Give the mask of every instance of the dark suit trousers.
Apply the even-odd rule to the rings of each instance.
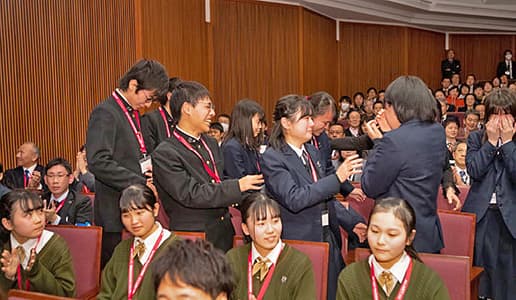
[[[113,253],[115,248],[121,241],[121,233],[119,232],[109,232],[103,231],[102,236],[102,240],[101,261],[101,269],[105,268],[104,267],[110,259]]]

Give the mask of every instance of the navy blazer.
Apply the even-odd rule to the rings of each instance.
[[[7,170],[4,175],[2,182],[5,186],[11,189],[24,189],[24,174],[23,167],[19,166],[15,168]],[[40,172],[41,176],[40,183],[42,187],[43,191],[47,191],[48,189],[44,181],[45,169],[41,164],[37,164],[34,170]]]
[[[222,149],[224,160],[224,176],[227,178],[238,179],[247,175],[255,175],[261,173],[258,162],[260,155],[258,151],[254,151],[246,148],[235,138],[232,138],[223,143]]]
[[[417,251],[424,252],[438,252],[443,246],[443,242],[440,223],[437,213],[437,199],[438,187],[442,178],[446,155],[446,146],[444,129],[439,123],[429,123],[416,120],[403,123],[399,128],[384,134],[383,138],[375,140],[375,146],[369,154],[361,179],[362,188],[368,197],[378,199],[389,197],[399,197],[409,202],[415,211],[416,217],[416,233],[414,244]]]
[[[463,211],[471,212],[477,215],[477,223],[481,220],[486,213],[492,194],[496,192],[497,203],[506,225],[511,233],[512,237],[516,239],[516,147],[514,141],[509,142],[498,148],[487,141],[482,142],[485,130],[472,132],[468,137],[466,163],[468,173],[471,179],[471,186],[468,195],[464,204]]]

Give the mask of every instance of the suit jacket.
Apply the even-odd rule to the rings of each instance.
[[[90,199],[88,197],[69,189],[69,192],[66,199],[65,198],[65,203],[58,213],[61,218],[59,224],[62,225],[74,225],[80,223],[87,223],[92,224],[93,211]],[[51,198],[51,193],[50,192],[43,194],[43,199],[47,200],[48,204]]]
[[[234,233],[228,210],[228,206],[240,204],[242,196],[237,179],[224,180],[220,183],[216,183],[205,170],[201,160],[174,136],[162,142],[154,151],[152,155],[153,163],[154,182],[165,210],[170,218],[170,230],[195,231],[206,231],[207,240],[213,243],[217,248],[227,251],[232,247],[232,241]],[[206,142],[212,153],[219,176],[223,175],[224,165],[221,152],[215,139],[202,134],[202,139]],[[202,145],[191,141],[192,139],[184,135],[180,131],[175,130],[181,135],[199,151],[210,167],[213,165]]]
[[[229,178],[238,179],[247,175],[255,175],[261,173],[261,165],[259,168],[259,158],[261,155],[258,151],[254,151],[246,148],[235,138],[232,138],[222,144],[222,150],[224,158],[224,177]]]
[[[516,239],[516,146],[514,140],[505,144],[498,148],[487,142],[482,141],[485,130],[471,132],[467,141],[468,146],[466,159],[467,171],[471,179],[471,187],[463,207],[463,211],[471,212],[477,215],[477,223],[483,218],[487,211],[492,194],[496,192],[496,200],[504,221],[512,236]]]
[[[155,148],[164,140],[168,138],[167,133],[166,126],[159,109],[154,110],[154,111],[147,113],[143,116],[141,121],[142,131],[147,149],[148,153],[152,153]],[[166,117],[170,132],[174,131],[173,130],[173,119],[163,107],[163,109]]]
[[[375,145],[369,156],[361,178],[362,188],[368,197],[379,199],[387,197],[399,197],[409,202],[415,211],[416,217],[416,228],[417,232],[414,243],[416,250],[422,252],[438,252],[443,246],[443,242],[440,222],[437,215],[437,194],[439,184],[442,178],[446,155],[446,145],[444,129],[440,124],[423,122],[416,120],[403,123],[399,128],[384,134],[383,138],[375,140]]]
[[[102,226],[105,232],[121,232],[123,227],[120,218],[119,199],[122,191],[127,187],[135,183],[145,184],[146,180],[142,174],[139,161],[142,156],[137,139],[124,113],[112,96],[95,107],[90,116],[86,139],[87,158],[89,170],[95,177],[95,197],[94,216],[96,225]]]
[[[459,60],[455,60],[455,59],[450,62],[447,58],[441,62],[441,67],[442,77],[445,78],[451,78],[453,74],[460,74],[461,70],[461,65]]]
[[[514,61],[512,61],[512,74],[509,73],[509,68],[508,68],[505,60],[500,62],[499,63],[497,67],[497,77],[499,77],[505,74],[509,76],[507,77],[510,79],[516,79],[516,62]]]
[[[348,137],[352,137],[354,136],[350,129],[348,127],[346,130],[345,128],[344,135]],[[362,129],[360,128],[358,132],[358,136],[364,135],[363,134]]]
[[[24,174],[23,167],[19,166],[15,168],[7,170],[4,175],[2,182],[5,186],[11,189],[24,189]],[[41,172],[41,178],[40,182],[44,191],[46,191],[47,187],[44,181],[43,177],[45,174],[45,169],[41,164],[37,164],[34,170]]]

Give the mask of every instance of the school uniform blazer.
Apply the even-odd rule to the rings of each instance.
[[[512,236],[516,239],[516,146],[514,141],[509,142],[498,148],[487,141],[483,143],[484,130],[471,132],[467,141],[467,151],[466,160],[467,170],[471,180],[471,187],[463,207],[463,211],[471,212],[477,214],[477,223],[483,218],[487,211],[492,194],[496,192],[496,200],[504,221]]]
[[[70,189],[66,199],[65,198],[65,203],[58,213],[61,218],[59,224],[62,225],[74,225],[78,223],[88,223],[92,224],[92,219],[93,211],[90,199],[88,197],[74,191],[75,190]],[[43,199],[50,201],[51,197],[51,193],[47,193],[43,195]]]
[[[87,158],[89,170],[95,177],[95,201],[94,212],[96,225],[102,226],[105,232],[121,232],[123,227],[120,220],[119,200],[121,193],[126,187],[136,183],[147,184],[142,174],[139,162],[141,157],[140,148],[136,137],[124,113],[112,96],[95,107],[90,116],[86,139]]]
[[[421,252],[438,252],[443,246],[441,227],[437,214],[437,197],[438,187],[442,178],[446,155],[446,146],[444,129],[440,124],[424,122],[417,120],[411,120],[403,124],[398,128],[384,134],[383,138],[375,140],[375,146],[369,155],[361,178],[362,188],[368,197],[379,199],[389,197],[399,197],[409,202],[416,212],[416,228],[417,232],[414,243],[415,248]]]
[[[217,248],[227,250],[231,248],[234,232],[227,207],[241,202],[242,195],[237,179],[224,180],[220,183],[216,183],[205,170],[200,159],[183,145],[174,136],[162,142],[154,151],[152,155],[153,164],[154,182],[165,210],[170,218],[170,230],[197,231],[204,231],[207,235],[207,240],[213,243]],[[224,166],[221,151],[217,144],[216,140],[206,135],[202,135],[202,139],[206,142],[213,155],[219,176],[223,175]],[[210,167],[214,163],[209,161]]]
[[[324,209],[328,209],[330,230],[334,233],[339,231],[334,208],[331,202],[335,200],[334,195],[340,191],[341,184],[335,174],[326,176],[326,170],[318,152],[312,144],[305,144],[305,148],[314,163],[319,179],[315,184],[312,178],[305,168],[302,161],[290,146],[286,144],[279,150],[269,147],[263,155],[263,172],[267,190],[271,197],[277,201],[280,205],[283,228],[282,238],[313,241],[323,241],[323,229],[321,217]]]
[[[258,151],[254,151],[246,148],[235,138],[232,138],[227,141],[223,143],[222,148],[224,159],[224,176],[227,178],[239,179],[240,178],[247,175],[254,175],[262,173],[258,168],[257,164],[258,162],[258,157],[261,156]]]
[[[453,74],[460,74],[461,70],[461,66],[460,61],[455,59],[450,62],[447,58],[441,62],[441,67],[442,77],[445,78],[451,78]]]
[[[2,182],[4,185],[11,189],[24,189],[24,174],[23,167],[19,166],[15,168],[7,170],[4,175]],[[40,172],[41,176],[40,182],[42,186],[43,190],[47,190],[47,186],[45,184],[43,177],[45,174],[45,169],[41,164],[37,164],[34,170]]]
[[[159,109],[157,109],[151,112],[150,112],[143,115],[141,120],[142,132],[147,149],[148,153],[152,153],[155,148],[164,140],[168,138],[166,126]],[[164,108],[163,109],[167,118],[171,122],[167,122],[171,134],[173,130],[172,122],[172,118]]]

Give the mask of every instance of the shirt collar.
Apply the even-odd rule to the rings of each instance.
[[[171,235],[171,232],[163,228],[160,223],[156,221],[155,224],[157,225],[157,229],[150,235],[144,240],[140,238],[136,237],[133,242],[135,247],[139,241],[143,241],[145,245],[145,251],[141,258],[139,259],[142,266],[146,262],[150,255],[150,253],[153,247],[162,231],[163,231],[163,236],[158,247]]]
[[[36,253],[39,253],[53,235],[54,233],[50,231],[45,230],[44,229],[38,244],[38,238],[29,239],[25,243],[21,244],[17,241],[11,233],[10,236],[11,249],[14,249],[19,246],[23,247],[25,251],[25,258],[23,262],[21,262],[22,266],[24,269],[27,267],[30,256],[31,251],[37,244]]]
[[[117,94],[122,100],[122,102],[126,108],[127,108],[128,112],[132,112],[134,109],[130,104],[128,100],[125,97],[122,92],[119,88],[116,88],[115,91]]]
[[[270,260],[270,263],[268,263],[268,267],[269,266],[276,263],[283,248],[283,243],[280,239],[276,246],[269,253],[266,257]],[[251,245],[252,251],[252,262],[254,262],[257,258],[262,256],[258,253],[258,252],[255,247],[254,242],[252,242],[252,247]]]
[[[25,170],[29,170],[29,174],[32,174],[35,169],[37,165],[38,164],[35,164],[33,165],[28,168],[23,167],[23,171],[25,172]]]
[[[187,137],[189,137],[193,139],[198,142],[200,141],[200,135],[199,137],[195,137],[192,135],[188,133],[182,129],[178,126],[176,126],[176,128],[179,132]]]
[[[377,261],[374,256],[375,255],[370,255],[369,260],[369,266],[372,262],[374,265],[375,277],[378,278],[383,271],[388,271],[394,276],[397,281],[401,283],[403,280],[411,259],[406,253],[407,252],[403,252],[402,256],[399,261],[394,264],[391,268],[387,270],[382,267],[381,266]]]
[[[296,154],[297,156],[302,158],[302,154],[304,150],[305,152],[305,147],[303,143],[301,146],[301,148],[299,148],[289,143],[287,143],[292,149]]]
[[[69,193],[69,189],[67,189],[65,193],[63,193],[60,197],[56,198],[55,198],[53,194],[51,195],[50,199],[51,201],[55,201],[59,203],[60,203],[66,199],[67,199]]]

